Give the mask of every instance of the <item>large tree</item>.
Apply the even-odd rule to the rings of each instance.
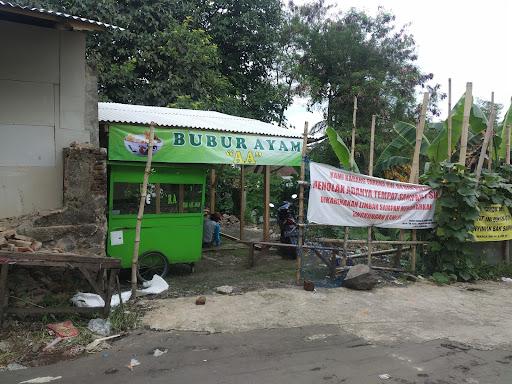
[[[99,20],[126,28],[125,32],[109,31],[89,36],[87,54],[90,63],[97,68],[101,99],[119,102],[210,109],[270,121],[279,120],[279,111],[284,110],[282,94],[270,75],[279,51],[279,32],[282,20],[281,0],[158,0],[145,1],[137,0],[80,0],[34,0],[31,5],[64,11],[74,14]]]
[[[219,69],[220,58],[217,46],[211,41],[211,37],[203,30],[193,27],[190,20],[180,13],[175,1],[169,0],[135,1],[131,0],[88,0],[78,1],[58,0],[32,1],[33,4],[103,21],[125,28],[125,31],[108,31],[88,35],[87,56],[89,63],[96,67],[98,75],[98,82],[101,99],[110,101],[165,106],[184,99],[205,104],[214,103],[230,94],[229,82]]]
[[[379,115],[379,128],[377,140],[377,151],[382,148],[391,132],[392,122],[399,120],[414,120],[417,113],[417,88],[427,88],[427,83],[434,75],[422,73],[416,63],[415,43],[413,37],[403,28],[396,28],[394,15],[380,9],[375,18],[354,9],[336,15],[331,19],[322,18],[325,10],[320,1],[313,6],[291,7],[297,19],[310,18],[310,23],[303,23],[303,38],[300,42],[303,55],[299,64],[299,74],[303,93],[310,97],[310,106],[318,106],[324,110],[325,120],[324,125],[334,127],[345,141],[350,137],[354,96],[358,96],[356,161],[362,169],[366,169],[370,121],[373,114]],[[324,147],[320,145],[318,153],[322,161],[335,162],[334,155],[326,159]],[[435,107],[438,86],[428,88],[433,94],[432,113],[439,113]]]

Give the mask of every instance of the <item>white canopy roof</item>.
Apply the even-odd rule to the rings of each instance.
[[[252,119],[229,115],[213,111],[182,109],[113,103],[106,103],[100,102],[98,105],[99,122],[135,124],[148,125],[154,123],[162,127],[181,127],[250,134],[297,138],[301,138],[302,134],[295,130],[284,128],[271,124]]]

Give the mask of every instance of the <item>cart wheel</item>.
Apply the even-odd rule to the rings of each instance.
[[[144,281],[148,281],[152,279],[155,274],[156,274],[163,278],[167,275],[169,268],[169,264],[167,259],[162,253],[156,252],[149,252],[140,256],[138,266],[138,276],[140,280]]]

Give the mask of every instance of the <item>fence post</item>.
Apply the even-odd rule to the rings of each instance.
[[[415,147],[409,182],[412,183],[418,183],[419,175],[419,158],[425,124],[427,107],[428,107],[429,97],[429,93],[425,92],[423,95],[423,99],[419,121],[417,126]],[[417,245],[413,244],[411,249],[411,253],[410,268],[413,273],[416,269],[416,261]],[[412,240],[415,241],[417,240],[416,236],[417,234],[415,228],[412,231]]]
[[[299,223],[298,250],[300,250],[297,255],[296,262],[296,284],[299,285],[300,284],[301,276],[302,260],[304,240],[304,194],[305,172],[305,159],[307,152],[308,123],[309,122],[305,122],[304,127],[303,137],[302,152],[302,157],[300,173],[299,196],[299,215],[298,219]]]
[[[374,149],[375,133],[376,119],[376,115],[372,115],[371,125],[370,140],[370,149],[369,162],[368,175],[373,176]],[[368,242],[367,246],[368,250],[367,261],[369,267],[372,263],[372,226],[368,226],[368,234],[367,238]]]

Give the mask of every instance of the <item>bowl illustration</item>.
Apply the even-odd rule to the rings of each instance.
[[[127,150],[135,155],[140,156],[147,156],[148,152],[149,142],[149,131],[142,135],[128,134],[124,139],[124,145]],[[155,135],[154,137],[153,150],[152,148],[153,155],[160,150],[163,145],[163,141]]]

